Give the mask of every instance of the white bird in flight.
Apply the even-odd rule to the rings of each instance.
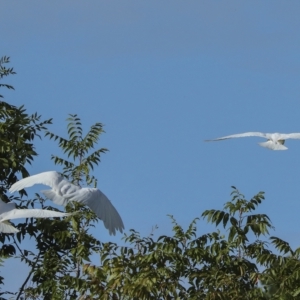
[[[13,202],[6,203],[1,200],[0,201],[0,232],[7,233],[15,233],[19,231],[18,229],[8,223],[7,221],[12,219],[25,218],[41,218],[62,217],[70,215],[67,213],[65,213],[47,210],[41,209],[18,209],[16,208],[16,204]]]
[[[259,143],[260,146],[273,150],[285,150],[289,149],[284,145],[286,139],[300,139],[300,133],[280,134],[282,133],[270,133],[252,132],[248,132],[246,133],[236,134],[223,137],[211,140],[205,140],[208,141],[218,141],[233,138],[237,138],[255,136],[265,138],[267,139],[267,142],[265,142]]]
[[[71,201],[75,201],[87,206],[103,221],[104,225],[109,231],[110,235],[115,235],[117,229],[122,233],[124,228],[123,222],[119,214],[108,198],[98,189],[94,188],[84,188],[75,185],[67,181],[62,175],[55,171],[48,171],[22,179],[12,185],[9,191],[12,193],[37,184],[43,184],[51,187],[51,190],[45,190],[41,191],[45,196],[47,198],[51,200],[56,204],[66,206]]]

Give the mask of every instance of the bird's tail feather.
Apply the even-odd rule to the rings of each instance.
[[[270,141],[259,143],[260,146],[267,148],[271,150],[287,150],[288,148],[282,144],[278,143],[275,143],[275,142],[268,140]]]
[[[19,232],[19,230],[13,226],[8,223],[7,221],[2,221],[4,222],[0,222],[0,232],[7,233],[15,233]]]

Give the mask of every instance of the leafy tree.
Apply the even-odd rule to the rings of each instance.
[[[40,120],[41,117],[36,114],[28,115],[23,106],[17,107],[2,100],[0,100],[0,199],[5,202],[9,202],[9,197],[5,194],[9,188],[17,179],[16,174],[20,172],[24,177],[29,175],[25,165],[32,162],[35,155],[37,155],[33,143],[35,138],[39,137],[39,132],[46,129],[46,125],[51,124],[51,119],[43,121]],[[4,56],[0,60],[0,88],[15,89],[10,85],[6,83],[2,83],[3,79],[10,75],[14,75],[15,73],[13,69],[6,66],[9,62],[9,57]],[[0,257],[5,258],[15,254],[16,249],[10,242],[10,235],[0,234],[0,240],[2,244],[0,251]],[[3,284],[3,277],[0,277],[0,284]],[[1,93],[0,98],[5,99]]]
[[[74,183],[80,184],[81,181],[86,181],[87,184],[97,184],[96,179],[92,176],[90,176],[90,170],[94,170],[94,165],[98,165],[100,161],[100,155],[108,151],[106,148],[101,148],[91,153],[90,152],[98,142],[100,135],[104,132],[102,123],[97,123],[92,125],[88,133],[84,136],[83,135],[82,126],[80,118],[76,114],[71,116],[66,120],[69,122],[67,126],[69,138],[69,140],[48,131],[47,130],[46,135],[58,142],[60,147],[67,156],[73,158],[73,162],[53,155],[51,158],[56,165],[62,165],[65,176]],[[77,159],[78,161],[78,165],[74,164]]]
[[[39,132],[46,129],[46,125],[51,123],[52,119],[40,121],[41,116],[36,113],[29,116],[23,106],[17,107],[0,100],[0,166],[1,164],[0,173],[0,196],[3,201],[9,201],[5,193],[10,186],[17,180],[16,173],[21,172],[22,176],[25,177],[30,175],[25,167],[26,163],[30,164],[33,160],[33,157],[37,155],[33,143],[35,138],[39,137]],[[4,56],[0,60],[0,80],[7,76],[15,74],[13,68],[8,68],[5,66],[9,61],[9,57]],[[4,87],[10,89],[14,89],[10,84],[1,83],[0,87]],[[1,94],[0,98],[4,98]]]
[[[25,230],[17,234],[18,239],[24,238],[26,234],[33,236],[36,240],[37,253],[31,253],[32,259],[28,263],[31,268],[30,276],[27,277],[18,295],[17,300],[24,293],[27,299],[36,299],[36,297],[43,297],[43,299],[77,299],[83,290],[88,290],[86,283],[86,276],[82,273],[83,262],[89,261],[92,254],[100,250],[100,242],[88,233],[89,228],[98,220],[95,214],[86,207],[81,206],[79,203],[70,203],[66,209],[69,212],[75,213],[69,219],[69,223],[64,220],[59,220],[53,221],[45,219],[39,220],[28,229],[28,223],[21,229]],[[64,138],[47,131],[45,135],[58,142],[60,147],[70,160],[53,155],[52,158],[55,164],[63,166],[63,173],[67,179],[76,184],[84,183],[97,185],[96,179],[90,175],[90,170],[100,162],[100,155],[108,150],[103,147],[90,153],[98,141],[100,136],[104,132],[102,123],[97,123],[91,127],[87,134],[83,137],[82,125],[80,119],[75,115],[71,115],[68,119],[68,138]],[[32,202],[40,201],[44,207],[44,199],[38,195]],[[25,288],[25,286],[31,279],[31,288]]]
[[[120,247],[112,243],[103,244],[100,253],[102,263],[99,267],[89,264],[85,265],[85,271],[89,276],[88,280],[91,294],[84,299],[299,299],[299,249],[293,251],[286,242],[274,237],[269,237],[269,232],[272,227],[270,220],[267,215],[253,213],[264,199],[264,193],[259,193],[248,201],[233,186],[232,200],[226,203],[223,210],[207,210],[201,215],[206,219],[217,226],[221,223],[226,230],[226,234],[222,234],[219,230],[197,237],[196,230],[196,218],[185,232],[172,217],[173,225],[173,236],[161,236],[155,242],[152,236],[143,238],[135,231],[131,229],[131,234],[125,236],[125,241],[130,245]],[[279,253],[275,254],[269,249],[266,241],[260,240],[261,236],[265,236],[275,246]],[[270,292],[270,287],[276,285],[276,289]]]
[[[272,244],[282,253],[285,255],[283,256],[270,256],[265,259],[269,262],[270,267],[266,269],[263,275],[262,280],[263,284],[266,286],[268,299],[279,299],[283,300],[294,299],[300,299],[300,288],[299,284],[300,266],[300,248],[293,250],[287,242],[280,239],[276,237],[271,237]]]
[[[64,220],[28,219],[17,225],[20,232],[15,235],[0,234],[2,245],[0,252],[0,261],[13,256],[28,265],[30,270],[18,292],[1,292],[0,296],[14,294],[17,299],[134,299],[204,299],[208,300],[235,299],[300,299],[299,277],[300,273],[300,248],[293,250],[287,242],[270,235],[272,224],[268,216],[255,212],[264,199],[262,191],[248,200],[233,186],[232,200],[225,203],[223,210],[212,209],[202,212],[202,218],[217,228],[213,231],[199,236],[197,232],[198,219],[193,220],[186,231],[171,217],[174,233],[170,236],[163,235],[155,239],[153,231],[148,237],[141,237],[139,233],[132,229],[124,237],[126,246],[120,246],[114,243],[102,243],[89,233],[89,228],[95,225],[97,218],[93,212],[77,203],[71,203],[65,209],[74,214]],[[23,107],[18,108],[3,101],[0,104],[0,196],[5,202],[12,199],[20,201],[20,207],[33,207],[40,204],[43,208],[56,209],[45,205],[45,200],[37,194],[34,199],[23,201],[18,197],[8,197],[6,193],[8,189],[16,180],[16,174],[20,172],[23,177],[29,176],[25,165],[32,162],[35,156],[34,140],[51,120],[41,121],[37,113],[29,117]],[[62,167],[64,175],[75,184],[98,184],[91,172],[100,161],[101,154],[107,152],[105,148],[93,150],[103,132],[102,123],[95,123],[84,136],[80,118],[76,115],[70,115],[68,119],[68,138],[46,131],[46,135],[58,143],[66,157],[52,156],[54,163]],[[4,67],[9,61],[9,57],[3,57],[0,61],[0,79],[15,73],[13,69]],[[36,250],[24,249],[23,240],[29,237],[35,244]],[[99,265],[93,265],[90,260],[91,254],[99,254],[101,260]],[[0,87],[14,89],[10,85],[1,83]],[[1,276],[0,283],[4,283]],[[23,190],[21,198],[25,195]]]
[[[263,253],[271,253],[265,247],[265,242],[256,240],[250,244],[248,237],[249,230],[253,232],[256,237],[267,233],[271,225],[267,216],[258,214],[251,214],[244,218],[243,213],[250,212],[258,206],[264,198],[262,192],[248,201],[234,188],[232,201],[225,204],[225,211],[211,210],[204,212],[202,216],[218,226],[221,222],[226,229],[229,221],[229,233],[227,237],[217,231],[197,237],[196,230],[196,218],[190,225],[187,231],[183,230],[172,217],[174,236],[161,236],[155,241],[150,237],[143,238],[135,231],[131,229],[131,234],[124,238],[131,246],[120,247],[111,243],[104,244],[101,250],[102,265],[98,267],[87,264],[85,270],[90,277],[89,282],[93,297],[88,299],[265,299],[263,290],[257,286],[260,273],[257,265],[253,261]]]

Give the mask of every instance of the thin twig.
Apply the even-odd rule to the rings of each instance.
[[[36,265],[41,254],[41,253],[40,251],[36,258],[35,262],[33,263],[32,268],[25,280],[21,287],[19,292],[16,298],[16,300],[18,300],[23,292],[23,291],[25,287],[25,286],[29,280],[31,276],[34,271],[34,269]]]
[[[32,261],[26,257],[22,250],[19,246],[15,239],[14,235],[13,237],[14,243],[18,249],[21,254],[21,255],[26,262],[30,265],[32,264]]]

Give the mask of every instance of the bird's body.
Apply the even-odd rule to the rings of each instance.
[[[44,218],[59,217],[63,217],[69,215],[68,213],[64,213],[53,211],[41,209],[18,209],[16,208],[16,204],[13,202],[6,203],[1,200],[0,201],[0,232],[7,233],[15,233],[19,231],[19,230],[14,227],[7,222],[5,222],[12,219],[25,218]]]
[[[124,228],[123,222],[119,214],[108,198],[98,189],[94,188],[84,188],[75,185],[67,181],[62,175],[55,171],[48,171],[50,172],[45,172],[22,179],[11,186],[10,192],[18,191],[36,184],[43,184],[51,187],[51,190],[45,190],[41,191],[45,196],[56,204],[66,206],[69,201],[75,201],[87,206],[96,213],[96,214],[103,222],[105,226],[109,231],[109,233],[115,235],[115,231],[118,230],[122,232]]]
[[[267,142],[259,143],[260,146],[273,150],[285,150],[289,149],[284,145],[286,139],[300,139],[300,133],[292,133],[288,134],[276,133],[270,133],[252,132],[248,132],[246,133],[236,134],[223,137],[211,140],[205,140],[208,141],[218,141],[233,138],[249,137],[254,136],[261,137],[267,139]]]

